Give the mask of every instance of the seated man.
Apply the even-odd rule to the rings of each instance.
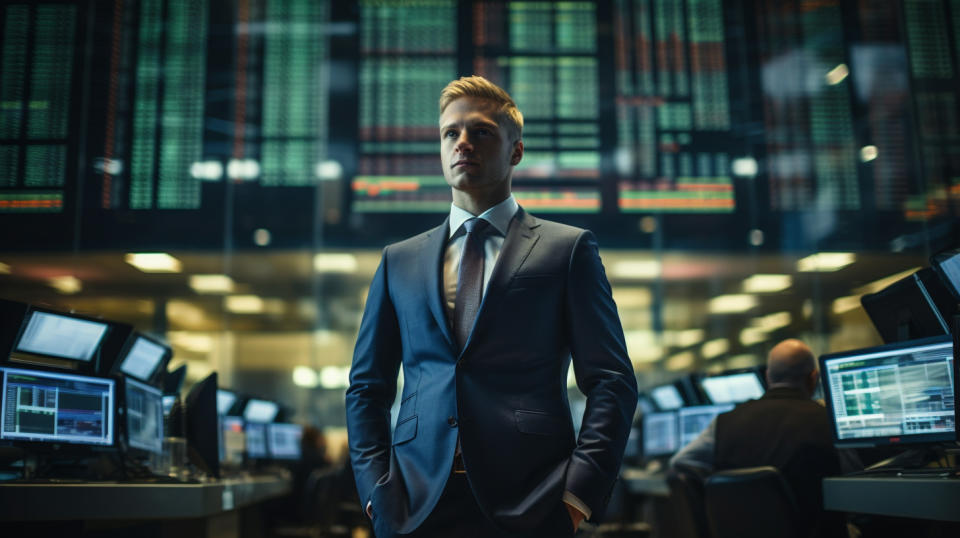
[[[796,339],[788,339],[776,345],[769,353],[767,363],[767,391],[760,399],[744,402],[731,411],[718,416],[701,435],[680,451],[670,461],[671,466],[679,465],[699,468],[707,472],[768,465],[777,467],[794,490],[804,521],[809,521],[816,531],[813,536],[846,536],[842,514],[823,512],[821,481],[823,477],[840,474],[840,459],[832,443],[830,416],[824,406],[810,399],[818,382],[818,371],[814,355],[806,344]]]

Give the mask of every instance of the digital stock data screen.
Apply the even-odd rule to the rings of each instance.
[[[953,342],[947,337],[929,339],[828,355],[821,357],[826,401],[832,414],[837,446],[846,445],[905,443],[944,440],[951,441],[955,438],[956,410]]]
[[[126,377],[125,386],[125,406],[127,433],[127,443],[131,447],[159,454],[162,450],[162,445],[164,434],[164,414],[162,402],[162,393],[159,389]]]
[[[687,445],[703,432],[712,420],[719,414],[732,410],[735,406],[732,404],[725,404],[721,405],[710,405],[685,407],[678,410],[680,448]]]
[[[11,368],[0,368],[2,379],[2,408],[0,412],[0,439],[52,443],[73,443],[95,445],[113,445],[115,382],[111,379],[99,378],[52,372]]]
[[[672,411],[645,414],[643,418],[643,454],[645,458],[674,454],[680,447],[679,434],[677,418],[677,412]]]
[[[588,227],[612,239],[637,238],[639,221],[650,216],[667,225],[663,246],[747,247],[795,242],[794,212],[829,212],[837,218],[823,221],[817,242],[850,239],[882,245],[927,223],[960,215],[960,154],[956,150],[959,76],[956,9],[949,0],[846,3],[838,0],[784,4],[775,0],[612,0],[608,1],[304,0],[151,0],[116,2],[6,3],[0,9],[0,120],[0,222],[30,222],[7,241],[20,246],[71,245],[87,248],[163,244],[255,246],[254,231],[270,230],[273,246],[302,246],[318,239],[383,243],[436,224],[452,200],[439,160],[438,97],[444,85],[462,75],[481,74],[510,92],[524,115],[524,157],[513,173],[513,193],[529,212]],[[768,230],[763,240],[746,239],[753,229]],[[716,238],[715,225],[730,231]]]

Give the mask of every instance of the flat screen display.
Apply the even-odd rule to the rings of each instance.
[[[176,400],[176,395],[164,395],[162,398],[162,407],[164,415],[168,416],[172,410]]]
[[[33,311],[15,348],[19,351],[79,361],[91,361],[109,327],[106,323],[86,320],[68,316],[39,311]]]
[[[760,379],[756,372],[744,372],[734,374],[714,376],[700,379],[700,385],[712,404],[737,403],[762,397],[764,390]]]
[[[244,429],[244,424],[242,418],[233,416],[222,416],[221,421],[222,442],[221,459],[222,463],[234,464],[238,464],[242,463],[244,453],[246,449],[246,440]]]
[[[956,412],[953,344],[948,336],[825,355],[820,359],[826,403],[833,420],[835,445],[849,447],[889,444],[952,441],[956,436]]]
[[[301,445],[300,443],[303,431],[303,427],[299,424],[277,423],[268,424],[268,429],[269,449],[271,458],[275,459],[294,460],[300,459],[301,453]]]
[[[233,406],[237,399],[236,394],[231,391],[223,389],[218,389],[217,394],[217,404],[218,414],[222,416],[227,415]]]
[[[125,385],[127,436],[128,446],[158,454],[162,452],[162,445],[164,433],[162,393],[159,389],[127,377]]]
[[[646,458],[673,454],[679,447],[679,437],[677,419],[677,413],[673,411],[646,414],[643,418],[643,453]]]
[[[678,412],[679,432],[679,436],[680,448],[684,447],[696,438],[709,424],[718,414],[732,410],[735,406],[732,404],[694,406],[681,408]]]
[[[248,457],[254,459],[264,459],[268,457],[267,436],[267,424],[252,422],[246,422],[244,430],[245,434],[246,452]]]
[[[0,405],[0,439],[52,443],[73,443],[93,445],[113,445],[115,382],[110,379],[34,370],[11,368],[0,368],[2,379],[2,401]]]
[[[142,336],[137,336],[135,341],[126,355],[123,359],[120,368],[123,373],[145,381],[150,379],[162,361],[168,349]]]
[[[678,409],[684,405],[684,400],[677,387],[673,385],[665,385],[654,388],[651,392],[651,396],[660,410],[671,410]]]
[[[243,417],[246,421],[266,423],[271,422],[275,419],[279,411],[279,407],[277,403],[265,400],[254,399],[250,399],[244,409],[244,413]]]

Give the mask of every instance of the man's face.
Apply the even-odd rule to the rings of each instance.
[[[472,195],[481,195],[503,191],[504,196],[509,193],[512,168],[521,160],[523,147],[521,142],[512,139],[512,133],[497,123],[497,107],[491,100],[472,97],[462,97],[449,104],[440,117],[441,159],[445,179],[452,188]]]

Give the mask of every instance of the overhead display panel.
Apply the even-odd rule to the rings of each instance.
[[[101,2],[3,3],[0,11],[0,227],[16,231],[0,247],[12,249],[311,248],[317,244],[377,247],[437,224],[452,200],[440,166],[437,99],[444,85],[462,75],[481,74],[509,91],[524,114],[524,157],[514,171],[513,190],[520,204],[535,214],[596,230],[604,245],[646,247],[655,240],[664,248],[821,249],[920,248],[912,236],[949,227],[960,213],[959,9],[952,0],[903,0],[882,3],[829,1],[784,3],[771,0],[628,0],[594,1],[316,0],[110,0]]]

